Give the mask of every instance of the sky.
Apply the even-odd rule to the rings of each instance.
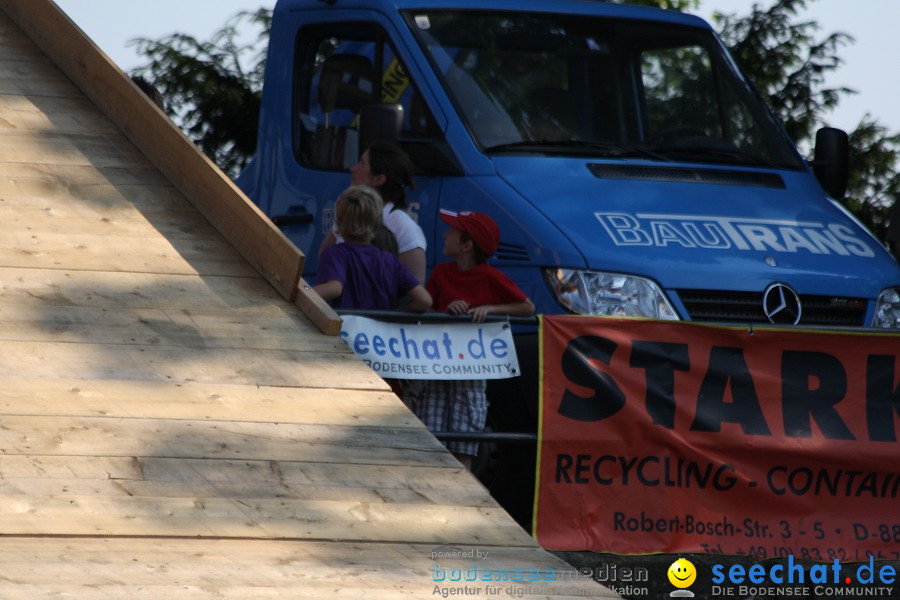
[[[852,131],[867,112],[892,133],[900,133],[900,69],[895,65],[900,58],[900,36],[896,32],[900,17],[900,0],[810,0],[803,18],[820,22],[822,36],[838,31],[852,35],[856,41],[839,52],[844,64],[826,80],[827,85],[848,87],[857,91],[857,95],[845,96],[836,110],[825,119],[827,125]],[[202,40],[207,39],[238,11],[274,7],[275,0],[91,0],[55,0],[60,7],[119,67],[128,72],[143,64],[142,59],[128,42],[139,37],[158,39],[172,33],[186,33]],[[701,0],[697,14],[708,19],[714,11],[747,15],[751,3],[744,0]],[[770,6],[773,0],[761,0],[762,6]]]

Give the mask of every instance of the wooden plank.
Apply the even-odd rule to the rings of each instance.
[[[87,167],[81,169],[69,167],[68,171],[50,174],[45,172],[48,167],[26,164],[19,170],[6,163],[0,163],[0,219],[11,225],[5,229],[65,236],[75,234],[146,239],[150,236],[167,240],[214,241],[219,245],[224,245],[221,235],[169,184],[148,177],[143,181],[111,184],[100,170]],[[124,170],[110,169],[104,173],[114,176]],[[239,256],[230,246],[227,251],[228,256]],[[130,179],[134,180],[136,172],[129,172]]]
[[[90,456],[109,456],[238,460],[264,460],[377,465],[456,466],[456,462],[438,441],[423,428],[354,427],[331,425],[236,422],[229,423],[179,420],[78,417],[37,417],[8,415],[3,418],[4,426],[0,431],[0,445],[7,455]]]
[[[240,191],[225,175],[221,173],[155,105],[49,0],[6,0],[2,9],[132,141],[185,195],[264,277],[287,299],[294,299],[304,257],[291,243]]]
[[[24,51],[31,51],[34,47],[34,43],[0,10],[0,60],[5,61],[14,61]]]
[[[161,216],[176,215],[184,221],[184,227],[191,231],[215,231],[201,215],[171,185],[152,179],[153,170],[97,169],[91,166],[61,166],[60,171],[50,174],[45,171],[53,168],[46,165],[0,163],[0,198],[3,210],[14,216],[21,210],[22,217],[33,217],[37,211],[43,211],[45,221],[56,222],[72,217],[91,217],[110,220],[120,218],[142,219],[149,227],[153,227]],[[114,177],[128,173],[128,179],[118,183],[111,183],[104,176]],[[204,237],[222,239],[216,231],[214,236],[208,232]]]
[[[233,499],[282,498],[306,500],[497,507],[496,502],[478,482],[462,467],[407,466],[401,469],[395,466],[279,461],[122,457],[20,456],[0,456],[0,495],[64,496],[69,495],[116,497],[212,497]]]
[[[247,317],[268,312],[289,312],[296,315],[296,309],[281,300],[271,287],[258,277],[229,277],[131,273],[117,273],[47,269],[8,268],[0,266],[0,278],[4,282],[0,289],[0,304],[30,304],[38,307],[46,305],[80,306],[96,308],[139,308],[244,312]]]
[[[421,422],[387,389],[376,391],[325,388],[321,389],[190,383],[180,384],[170,382],[60,379],[22,381],[4,378],[0,383],[0,416],[105,417],[114,418],[257,422],[266,423],[362,426],[377,426],[393,428],[422,428]]]
[[[263,498],[273,498],[312,502],[346,502],[376,504],[415,504],[489,507],[497,505],[488,494],[477,495],[475,485],[468,476],[470,485],[446,490],[433,490],[393,487],[379,488],[368,485],[320,485],[282,484],[266,481],[259,484],[225,481],[214,484],[203,480],[158,481],[98,479],[61,479],[51,480],[43,478],[0,481],[0,496],[21,497],[65,497],[69,496],[115,498],[119,497],[172,499],[179,498],[215,498],[242,502]]]
[[[28,206],[19,196],[12,202],[0,194],[0,220],[7,224],[8,229],[61,236],[73,233],[84,236],[105,236],[127,238],[145,238],[149,236],[161,237],[171,241],[176,240],[207,241],[223,242],[221,236],[199,217],[193,209],[182,210],[177,208],[169,210],[159,207],[151,214],[143,215],[131,205],[130,211],[107,207],[77,206],[74,201]],[[228,254],[238,256],[229,246]]]
[[[10,164],[23,163],[40,163],[48,165],[77,166],[147,169],[149,165],[146,158],[120,134],[110,134],[103,136],[72,134],[60,134],[53,132],[32,132],[4,131],[0,137],[0,161]]]
[[[7,218],[20,220],[24,226],[57,233],[67,225],[68,219],[94,219],[100,223],[92,231],[101,232],[104,224],[121,235],[129,235],[128,230],[119,231],[121,225],[143,224],[142,232],[151,227],[166,237],[212,239],[222,240],[221,236],[197,210],[155,169],[96,168],[92,166],[47,165],[26,163],[0,163],[0,209]]]
[[[248,351],[244,349],[167,347],[136,345],[94,344],[87,340],[83,343],[0,342],[0,352],[5,358],[0,365],[0,378],[34,380],[82,378],[182,382],[221,383],[249,385],[388,390],[387,384],[348,350],[336,352],[304,352],[265,350]]]
[[[0,593],[5,598],[24,598],[22,590],[35,594],[27,598],[48,597],[55,591],[80,589],[79,598],[155,598],[201,598],[373,598],[431,598],[435,582],[433,545],[300,542],[244,540],[122,539],[59,539],[11,538],[0,541],[0,559],[7,567],[0,583]],[[522,594],[526,599],[609,598],[617,597],[598,584],[563,577],[570,566],[549,554],[530,548],[510,548],[480,546],[460,548],[488,554],[476,562],[483,568],[512,570],[534,564],[554,571],[555,581],[546,587],[546,594]],[[472,566],[469,559],[440,559],[440,566],[466,570]],[[482,583],[479,598],[510,597],[502,595],[488,595]],[[47,565],[47,571],[34,569],[35,562]]]
[[[71,270],[200,275],[209,275],[250,277],[257,275],[250,265],[225,242],[220,240],[165,239],[150,228],[146,237],[109,235],[84,235],[75,230],[67,233],[43,233],[35,231],[2,229],[0,233],[0,265],[11,267],[54,269],[64,265]]]
[[[58,133],[92,134],[96,135],[116,132],[111,122],[106,118],[85,98],[66,80],[77,97],[58,97],[43,95],[16,95],[0,93],[0,131],[13,129],[19,131],[54,131]],[[15,80],[20,82],[36,73],[30,68],[23,73],[15,72]],[[0,82],[6,77],[4,63],[0,60]],[[57,69],[54,74],[61,77]]]
[[[175,188],[156,168],[131,169],[111,168],[97,168],[90,166],[47,165],[40,163],[31,164],[22,162],[9,164],[0,162],[0,182],[16,185],[20,184],[31,185],[36,182],[43,186],[54,185],[56,189],[63,189],[107,185],[112,186],[117,190],[124,186],[142,186]],[[36,197],[39,199],[43,193],[42,188],[36,188]],[[145,212],[154,206],[149,203],[141,207]],[[177,196],[181,205],[183,197],[179,192]],[[184,208],[194,209],[188,202]]]
[[[75,98],[83,96],[80,90],[56,70],[44,76],[36,76],[22,77],[36,66],[42,66],[36,62],[11,64],[1,61],[0,68],[0,94],[11,94],[34,96],[44,96],[64,98]],[[33,51],[34,45],[21,47],[24,52]],[[50,61],[43,59],[47,65],[51,65]]]
[[[48,305],[37,307],[33,305],[0,303],[0,341],[31,342],[89,342],[93,344],[126,344],[204,348],[259,350],[314,351],[334,352],[343,350],[343,343],[338,338],[320,335],[308,330],[311,335],[297,335],[298,327],[306,331],[309,327],[302,314],[270,312],[246,316],[239,311],[167,310],[145,308],[112,310],[107,308]]]
[[[259,499],[133,497],[4,495],[0,497],[0,529],[7,535],[152,536],[344,540],[348,541],[409,542],[445,544],[527,545],[534,542],[502,509],[493,508],[372,503],[345,501],[310,501],[285,498]]]

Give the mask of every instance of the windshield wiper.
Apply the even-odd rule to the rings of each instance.
[[[641,157],[670,163],[672,159],[662,154],[643,147],[621,143],[583,140],[573,138],[565,140],[525,140],[495,145],[486,148],[486,152],[546,152],[563,153],[569,151],[576,151],[583,154],[599,155],[618,158],[631,157]]]
[[[655,147],[655,151],[662,154],[693,157],[731,159],[726,162],[731,162],[739,164],[745,164],[774,168],[784,168],[784,166],[758,156],[749,153],[738,148],[730,148],[693,145],[680,145],[676,146]]]

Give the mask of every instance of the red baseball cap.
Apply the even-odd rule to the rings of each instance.
[[[491,256],[496,250],[500,242],[500,229],[494,220],[486,214],[468,211],[463,211],[458,213],[440,208],[440,216],[443,221],[452,227],[468,234],[476,246],[487,256]]]

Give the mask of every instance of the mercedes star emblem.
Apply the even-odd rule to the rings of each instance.
[[[799,296],[791,287],[783,283],[772,283],[766,289],[763,296],[763,311],[770,322],[774,324],[784,324],[795,325],[799,323],[802,311]]]

